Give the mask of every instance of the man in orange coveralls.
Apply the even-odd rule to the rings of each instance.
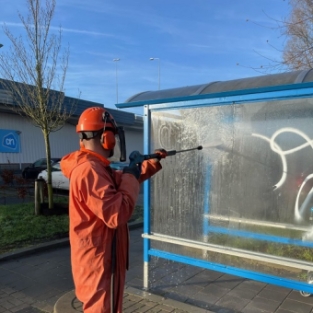
[[[159,160],[166,157],[166,151],[161,149],[155,151],[161,158],[145,161],[141,164],[125,167],[123,171],[112,170],[108,158],[112,157],[117,135],[120,137],[121,155],[125,154],[125,147],[122,127],[117,127],[113,118],[103,107],[93,107],[85,110],[80,117],[75,131],[79,133],[81,150],[69,154],[61,159],[61,168],[64,175],[70,179],[70,230],[71,260],[76,296],[83,304],[84,313],[122,313],[123,296],[126,272],[128,268],[128,259],[129,237],[127,223],[133,212],[137,199],[142,181],[149,178],[162,168]],[[122,155],[121,160],[126,158]]]

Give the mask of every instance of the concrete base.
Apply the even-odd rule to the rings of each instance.
[[[74,290],[65,294],[60,298],[58,300],[55,304],[54,309],[54,313],[72,313],[83,312],[82,305],[82,303],[77,299],[75,295],[75,291]]]

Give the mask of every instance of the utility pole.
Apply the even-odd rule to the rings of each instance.
[[[160,59],[158,58],[150,58],[150,61],[157,60],[158,60],[158,90],[160,90]]]
[[[120,58],[114,58],[113,61],[115,62],[116,68],[116,103],[118,103],[118,75],[117,66],[117,62],[120,61]]]

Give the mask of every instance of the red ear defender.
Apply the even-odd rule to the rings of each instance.
[[[116,142],[114,133],[111,131],[105,131],[102,135],[102,145],[104,149],[109,150],[113,150]]]

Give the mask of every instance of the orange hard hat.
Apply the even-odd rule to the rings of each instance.
[[[107,112],[104,108],[100,107],[93,107],[86,109],[81,115],[78,122],[78,123],[76,127],[76,132],[89,132],[98,131],[105,128],[112,128],[114,131],[116,128],[116,124],[115,124],[113,116]]]

